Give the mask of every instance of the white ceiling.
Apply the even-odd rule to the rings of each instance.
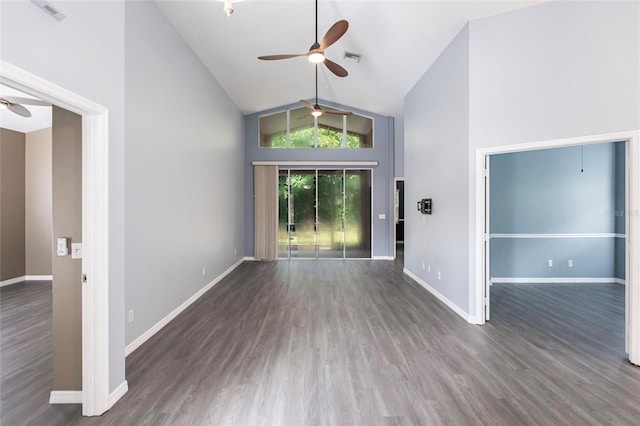
[[[346,34],[326,51],[327,57],[348,69],[349,77],[338,78],[322,67],[319,76],[319,99],[386,115],[402,115],[403,98],[465,24],[470,20],[540,3],[540,0],[530,1],[506,0],[499,1],[361,0],[319,0],[319,40],[336,20],[347,19],[350,25]],[[252,113],[314,97],[314,66],[305,57],[276,61],[261,61],[256,58],[261,55],[296,53],[306,53],[315,39],[314,0],[290,0],[286,1],[250,0],[234,3],[235,13],[228,18],[223,12],[221,1],[184,0],[178,1],[155,0],[158,6],[204,63],[243,113]],[[362,54],[360,64],[342,58],[345,51]]]
[[[5,109],[0,109],[0,127],[24,133],[28,133],[52,126],[52,106],[44,106],[24,105],[31,113],[32,117],[23,117]],[[0,97],[5,96],[24,97],[22,98],[36,99],[34,97],[4,85],[0,84]]]

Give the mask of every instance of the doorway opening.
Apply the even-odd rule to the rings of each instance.
[[[283,259],[328,259],[371,258],[371,169],[314,169],[310,170],[290,169],[280,169],[278,179],[278,258]]]
[[[405,206],[404,202],[405,186],[405,179],[396,177],[394,180],[394,252],[394,258],[399,260],[404,265],[404,247],[405,223]]]
[[[625,349],[632,363],[640,365],[640,295],[638,265],[630,260],[637,258],[637,249],[628,241],[637,241],[639,236],[638,211],[639,188],[638,175],[638,135],[639,131],[593,136],[483,149],[477,151],[476,158],[476,274],[475,295],[477,323],[481,324],[490,319],[492,273],[491,253],[492,231],[491,224],[490,157],[497,154],[533,151],[551,148],[587,146],[612,142],[622,142],[625,146],[624,159],[624,202],[626,213],[624,217],[624,226],[625,234],[621,236],[623,242],[625,289]],[[614,233],[608,233],[614,235],[584,235],[590,238],[607,237],[620,237]],[[573,266],[569,259],[563,259],[563,263],[569,268]],[[576,236],[570,234],[558,236],[562,238],[570,238]],[[517,237],[531,237],[531,235],[513,235]],[[546,238],[550,235],[542,234],[538,238]],[[602,199],[593,201],[602,204]],[[548,265],[555,263],[551,260]],[[538,206],[548,208],[552,206]]]
[[[82,392],[70,396],[70,402],[76,403],[81,402],[83,415],[89,416],[100,415],[110,408],[127,390],[126,380],[111,394],[109,384],[109,202],[109,160],[108,109],[5,61],[0,61],[0,83],[82,116],[82,227],[83,243],[82,274],[84,278],[82,284]]]

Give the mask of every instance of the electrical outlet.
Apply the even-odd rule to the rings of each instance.
[[[237,255],[237,249],[234,249],[234,255]]]
[[[440,280],[441,280],[441,273],[439,270],[437,273],[437,279]]]
[[[425,270],[425,262],[422,262],[422,269]]]
[[[553,267],[553,260],[551,259],[549,259],[547,263],[548,265],[548,267]]]
[[[569,268],[572,268],[573,266],[573,262],[570,258],[567,263]]]
[[[131,323],[134,321],[134,311],[132,308],[128,313],[128,322]]]
[[[202,276],[205,276],[206,272],[206,269],[203,265],[202,270]]]
[[[427,272],[430,273],[431,273],[431,265],[427,265]]]

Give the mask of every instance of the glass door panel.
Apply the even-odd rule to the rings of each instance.
[[[317,208],[318,218],[317,222],[318,246],[318,258],[343,258],[344,254],[343,191],[343,170],[319,170],[317,184]]]
[[[316,218],[316,207],[315,203],[316,195],[316,170],[311,171],[291,170],[289,177],[289,185],[290,191],[289,195],[290,211],[290,257],[315,258],[317,241],[315,220]]]
[[[290,238],[289,229],[289,195],[288,174],[288,170],[279,170],[278,195],[278,258],[289,258],[289,244]]]
[[[371,258],[371,170],[345,170],[345,258]]]

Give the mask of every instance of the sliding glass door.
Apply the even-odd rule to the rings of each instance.
[[[279,170],[279,235],[278,250],[280,258],[371,258],[371,170]]]

